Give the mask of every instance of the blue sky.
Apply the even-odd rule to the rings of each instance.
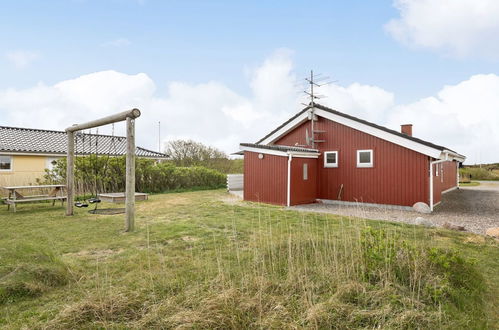
[[[0,13],[0,111],[6,115],[4,124],[21,125],[37,125],[10,113],[25,109],[12,109],[13,100],[1,102],[2,91],[15,90],[21,96],[40,84],[49,87],[68,80],[95,73],[110,71],[129,76],[146,75],[150,90],[147,97],[172,101],[172,83],[177,82],[193,88],[211,82],[223,89],[229,89],[232,97],[257,109],[255,86],[259,70],[269,58],[279,57],[290,66],[284,76],[295,79],[305,76],[310,69],[327,74],[337,80],[336,85],[346,88],[355,84],[378,87],[392,96],[391,104],[380,107],[379,116],[370,117],[381,124],[391,124],[390,114],[403,106],[404,111],[428,97],[436,97],[447,85],[456,86],[476,75],[498,74],[499,52],[489,46],[495,39],[476,38],[496,32],[497,26],[492,23],[488,30],[456,31],[459,18],[438,17],[441,13],[428,0],[424,9],[409,5],[401,9],[400,3],[388,1],[147,1],[117,0],[31,1],[3,1]],[[277,109],[275,119],[269,119],[261,133],[297,109]],[[409,16],[405,25],[394,30],[386,27],[387,22]],[[213,137],[194,136],[227,150],[231,148]],[[267,88],[280,96],[283,80],[277,80]],[[240,139],[257,140],[259,136],[235,135],[231,144]],[[444,25],[434,27],[430,16],[435,14]],[[469,8],[449,8],[449,12],[468,12]],[[449,44],[449,37],[460,33],[464,36]],[[462,17],[463,25],[481,17]],[[185,137],[181,134],[165,134],[165,138]],[[58,123],[40,125],[65,126],[65,121]],[[478,1],[492,4],[492,16],[496,9],[492,1]],[[440,138],[444,136],[427,134],[426,138]],[[153,121],[162,119],[161,113],[156,113]],[[351,113],[364,112],[354,107]],[[478,45],[468,40],[482,40]],[[463,1],[472,7],[474,1]],[[430,14],[419,15],[422,9]],[[151,141],[144,139],[144,143],[152,145]],[[425,23],[431,30],[424,30]],[[455,145],[460,148],[464,142]]]

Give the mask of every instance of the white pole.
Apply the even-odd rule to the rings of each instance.
[[[433,211],[433,202],[434,198],[433,193],[434,195],[433,186],[433,162],[430,161],[430,202],[429,200],[430,206],[430,210]]]
[[[290,205],[291,199],[291,168],[292,156],[291,153],[288,157],[287,172],[287,207],[291,206]]]
[[[134,119],[127,117],[126,121],[127,125],[127,144],[126,167],[126,204],[125,227],[125,232],[129,232],[134,230],[135,196],[135,130]]]
[[[73,215],[74,193],[74,146],[75,148],[74,139],[74,132],[68,132],[67,135],[68,140],[67,159],[67,167],[66,171],[67,183],[67,199],[66,212],[66,216],[70,216]]]

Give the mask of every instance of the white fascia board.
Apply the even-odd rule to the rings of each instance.
[[[261,144],[269,144],[274,142],[289,131],[295,128],[300,125],[307,120],[308,120],[308,111],[306,111],[297,117],[286,125],[270,136],[263,140],[258,143]]]
[[[283,156],[287,157],[288,155],[288,153],[284,151],[274,150],[262,148],[248,147],[244,146],[240,146],[240,150],[245,151],[253,152],[257,153],[268,154],[272,155]]]
[[[336,122],[349,127],[356,129],[365,133],[404,147],[429,156],[435,158],[439,158],[442,152],[441,150],[433,148],[405,138],[365,124],[361,123],[360,122],[319,109],[314,109],[317,115]]]
[[[293,156],[291,157],[304,158],[318,158],[320,154],[321,153],[306,153],[294,151],[288,151],[287,154]]]
[[[5,152],[0,152],[0,155],[22,156],[41,156],[54,157],[63,156],[66,154],[52,153],[42,153],[36,152],[32,153],[28,152],[19,152],[7,151],[3,151]]]
[[[240,146],[240,149],[244,151],[266,154],[289,157],[287,156],[291,155],[292,157],[303,158],[318,158],[320,154],[318,153],[310,153],[295,151],[287,151],[274,150],[263,148]]]
[[[453,160],[461,162],[464,162],[466,159],[466,157],[464,156],[448,150],[444,150],[441,154],[440,159],[444,159]]]

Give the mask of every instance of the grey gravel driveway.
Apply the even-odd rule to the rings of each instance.
[[[421,214],[413,211],[403,210],[398,210],[380,207],[367,207],[360,204],[351,206],[324,204],[319,203],[294,206],[290,208],[301,211],[319,212],[330,213],[339,215],[356,217],[379,220],[385,220],[397,222],[414,223],[417,217],[421,217],[432,222],[436,226],[442,226],[446,223],[465,227],[465,230],[479,234],[485,234],[486,229],[494,227],[499,227],[499,181],[481,181],[479,186],[473,187],[461,187],[460,189],[449,192],[443,195],[442,203],[436,206],[432,214]]]

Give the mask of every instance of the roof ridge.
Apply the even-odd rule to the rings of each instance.
[[[67,132],[65,131],[50,130],[46,129],[28,128],[23,127],[5,126],[0,126],[0,129],[11,129],[27,131],[47,132],[52,133],[58,133],[67,134]],[[126,138],[126,136],[117,135],[101,134],[96,134],[84,133],[84,132],[81,134],[87,135],[101,137],[107,137],[122,138]]]
[[[401,137],[410,140],[420,143],[424,144],[429,145],[434,148],[442,150],[447,150],[455,152],[455,151],[440,145],[435,144],[431,142],[409,135],[400,132],[378,124],[356,117],[342,112],[325,106],[314,102],[314,107],[327,111],[335,113],[339,115],[361,123],[383,130],[387,132]],[[309,106],[303,110],[309,109],[311,107]]]
[[[446,150],[457,153],[451,149],[413,136],[410,136],[392,129],[386,127],[351,115],[325,106],[314,102],[313,107],[355,121],[365,125],[367,125],[386,132],[403,138],[441,151]],[[308,110],[312,108],[311,103],[303,109],[291,117],[286,121],[268,134],[255,143],[258,144],[271,136]]]

